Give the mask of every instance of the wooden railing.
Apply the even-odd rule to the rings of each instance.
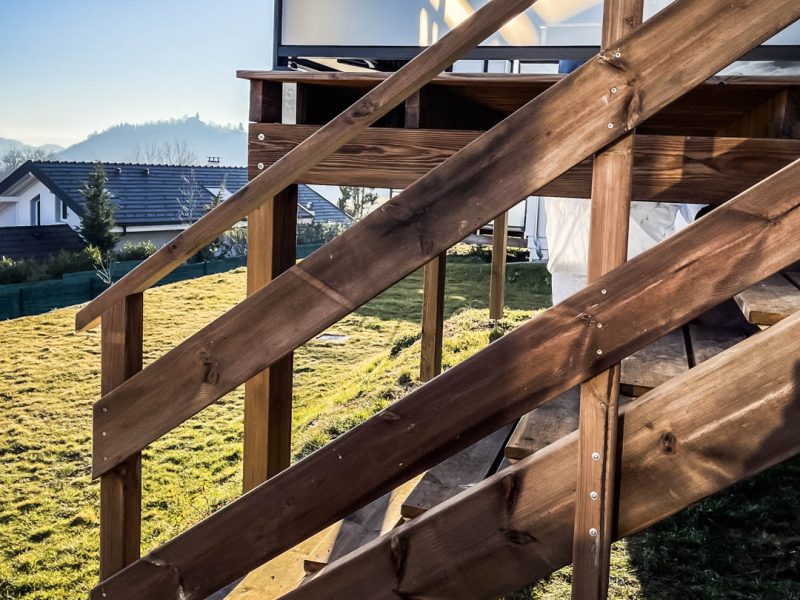
[[[137,554],[128,550],[138,543],[139,451],[240,384],[268,368],[321,331],[525,197],[548,184],[741,55],[800,17],[797,0],[680,0],[457,153],[370,216],[319,251],[257,290],[246,300],[136,375],[141,355],[141,292],[210,240],[292,184],[310,169],[529,4],[518,0],[495,0],[296,148],[78,314],[78,327],[89,326],[100,316],[110,329],[104,365],[119,364],[95,407],[93,474],[101,477],[103,538],[103,582],[92,592],[95,598],[203,597],[417,473],[451,455],[556,394],[599,373],[696,314],[800,258],[800,249],[790,242],[800,221],[797,162],[750,190],[692,228],[598,280],[581,293],[495,343],[474,358],[440,376],[297,465],[289,468],[154,552],[110,577]]]

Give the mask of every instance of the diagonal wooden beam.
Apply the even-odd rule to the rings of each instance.
[[[617,421],[619,401],[620,364],[582,384],[580,395],[579,452],[574,529],[572,600],[603,600],[607,599],[614,510],[616,505]],[[633,173],[634,133],[630,132],[595,156],[593,170],[588,258],[588,280],[593,281],[625,262],[628,250],[628,237]],[[643,0],[604,0],[602,47],[609,49],[622,37],[641,25],[643,17]]]
[[[317,133],[175,238],[93,301],[80,310],[76,316],[76,328],[80,330],[93,326],[103,312],[127,295],[144,291],[231,227],[296,180],[301,175],[390,111],[406,98],[448,67],[466,52],[494,33],[507,22],[533,4],[536,0],[492,0],[450,32],[376,87],[331,121]]]
[[[619,43],[619,48],[602,53],[317,252],[277,278],[95,404],[93,473],[96,477],[144,447],[340,319],[516,203],[523,196],[549,182],[733,60],[800,16],[800,3],[793,0],[678,0]]]
[[[741,479],[749,477],[800,452],[800,313],[768,331],[758,334],[654,390],[621,410],[621,487],[617,538],[628,536]],[[357,552],[329,566],[282,599],[287,600],[312,600],[334,598],[368,598],[378,600],[404,598],[496,598],[536,581],[570,562],[578,450],[577,431],[381,538]]]
[[[96,587],[91,598],[146,598],[203,597],[294,545],[555,396],[618,363],[621,359],[759,280],[800,259],[796,235],[800,222],[800,164],[799,160],[655,248],[631,260],[577,294],[495,342],[470,359],[449,370],[231,504]]]

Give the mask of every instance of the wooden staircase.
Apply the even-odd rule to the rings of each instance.
[[[242,74],[251,79],[251,182],[77,313],[79,330],[102,321],[103,395],[94,408],[93,475],[101,479],[101,580],[91,598],[204,598],[333,524],[349,518],[374,538],[357,552],[323,555],[309,570],[319,569],[288,598],[487,598],[519,588],[572,561],[574,511],[595,515],[592,503],[574,490],[593,481],[578,462],[587,460],[585,426],[490,476],[499,463],[479,464],[476,445],[502,446],[517,418],[534,427],[547,402],[600,375],[615,380],[616,365],[675,331],[692,350],[692,319],[800,260],[796,234],[800,219],[800,147],[795,139],[688,138],[680,119],[713,137],[798,81],[707,78],[800,17],[797,0],[679,0],[565,78],[438,76],[448,65],[531,4],[531,0],[494,0],[392,76]],[[438,376],[443,252],[532,193],[589,196],[593,157],[636,129],[628,199],[698,201],[720,204],[716,210],[657,247],[598,276],[583,290]],[[645,394],[621,409],[620,491],[603,491],[603,507],[619,506],[619,522],[577,540],[587,552],[602,553],[612,538],[631,534],[703,497],[799,452],[796,394],[800,316],[794,316],[711,357],[691,354],[692,369],[632,389]],[[290,468],[286,422],[291,416],[291,354],[295,349],[408,274],[426,265],[425,385]],[[141,450],[246,381],[245,495],[167,543],[140,558]],[[143,291],[245,216],[250,230],[249,298],[141,371]],[[299,182],[405,186],[406,190],[301,263],[292,264],[294,185]],[[372,502],[390,503],[397,487],[445,463],[470,466],[470,484],[460,493],[424,477],[399,512],[416,517],[395,529],[357,517]],[[616,463],[616,411],[606,410],[605,441],[597,460],[606,474]],[[299,83],[298,125],[281,124],[281,84]],[[603,596],[602,570],[590,565],[578,579],[581,599]],[[338,117],[324,101],[327,94],[345,105]],[[466,98],[463,113],[451,102]]]

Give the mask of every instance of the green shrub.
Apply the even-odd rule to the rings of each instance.
[[[36,280],[36,266],[33,261],[25,260],[16,260],[4,257],[0,257],[0,284],[10,284]]]
[[[63,274],[82,271],[90,271],[96,269],[100,259],[100,251],[93,246],[89,246],[82,251],[74,252],[62,251],[43,260],[29,259],[21,259],[17,260],[0,256],[0,284],[8,284],[40,281],[60,278]]]
[[[121,248],[114,253],[117,261],[128,261],[143,260],[155,253],[156,249],[152,241],[149,240],[136,243],[128,242],[123,244]]]
[[[332,240],[346,229],[345,225],[329,222],[314,222],[298,224],[297,229],[297,245],[325,243]]]

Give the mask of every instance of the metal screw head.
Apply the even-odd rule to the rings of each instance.
[[[603,354],[603,350],[601,349],[597,349],[596,353],[598,354],[596,355],[601,355]]]
[[[607,289],[603,288],[605,289],[601,289],[601,294],[606,295],[607,293]]]
[[[103,437],[106,437],[107,436],[107,432],[103,431],[102,434]]]
[[[618,92],[618,88],[616,87],[612,87],[610,91],[611,91],[612,94],[616,94]]]
[[[598,461],[600,458],[600,454],[597,452],[593,452],[591,456],[594,461]]]
[[[102,410],[102,412],[106,413],[107,411],[107,407],[103,407]]]
[[[598,493],[595,491],[591,491],[589,495],[592,500],[597,500],[598,498]]]
[[[603,324],[602,323],[598,323],[597,326],[598,329],[602,329],[603,328]]]
[[[258,134],[258,139],[259,141],[263,141],[265,140],[265,136],[262,132],[261,134]]]
[[[592,537],[596,537],[598,534],[598,532],[596,528],[591,528],[589,531],[589,535]]]
[[[264,168],[264,163],[259,162],[257,166],[259,170],[263,170]]]
[[[621,58],[621,52],[617,51],[614,56],[616,57],[614,58]]]
[[[610,123],[612,122],[608,123],[608,127],[609,129],[613,129],[614,127],[614,123]]]

